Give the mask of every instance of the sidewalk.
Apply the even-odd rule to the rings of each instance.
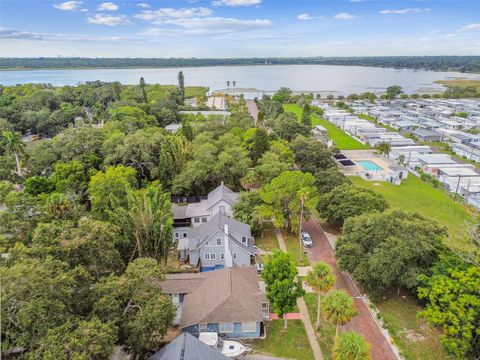
[[[315,360],[322,360],[323,356],[313,327],[310,319],[307,307],[303,298],[298,298],[297,303],[301,316],[307,335]],[[287,252],[286,245],[281,232],[278,228],[275,228],[275,232],[280,248],[283,252]],[[307,273],[305,272],[308,271],[307,267],[303,268],[299,268],[303,273]]]

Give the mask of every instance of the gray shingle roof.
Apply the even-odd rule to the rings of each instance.
[[[222,182],[220,186],[219,186],[213,190],[208,194],[207,203],[207,208],[210,208],[221,200],[223,200],[227,203],[232,206],[236,201],[239,195],[227,187]]]
[[[188,238],[196,240],[191,242],[191,249],[198,249],[211,236],[219,230],[223,232],[225,224],[228,224],[229,231],[229,238],[239,247],[255,255],[255,250],[252,242],[249,242],[249,247],[246,246],[240,241],[243,236],[250,238],[251,234],[250,225],[238,221],[229,217],[225,214],[219,212],[208,221],[199,226],[189,229],[188,230]]]
[[[229,358],[222,354],[220,351],[210,347],[192,335],[186,332],[184,332],[163,348],[147,359],[150,360],[229,360]]]

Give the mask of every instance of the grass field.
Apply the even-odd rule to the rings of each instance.
[[[313,355],[302,320],[288,320],[288,330],[284,331],[284,320],[275,320],[266,323],[266,331],[267,335],[266,339],[252,341],[251,343],[254,353],[264,354],[284,358],[300,360],[313,360]]]
[[[446,240],[447,245],[454,249],[466,249],[465,234],[467,222],[473,221],[473,215],[462,205],[453,201],[447,194],[439,190],[435,189],[424,183],[413,175],[410,174],[407,180],[398,186],[385,182],[378,183],[366,181],[358,177],[351,177],[349,178],[355,185],[372,190],[383,195],[391,206],[391,207],[408,211],[415,211],[427,217],[434,219],[442,225],[447,226],[449,230],[449,236]]]
[[[304,248],[300,243],[298,235],[294,234],[291,234],[286,231],[282,229],[282,234],[287,248],[287,252],[291,254],[295,262],[296,266],[309,266],[309,261]]]
[[[320,329],[316,331],[317,337],[322,353],[324,359],[329,360],[333,359],[332,350],[334,345],[335,335],[335,326],[322,318],[320,321]],[[313,326],[315,327],[316,318],[317,314],[317,295],[313,293],[307,293],[304,297],[305,302],[307,306],[310,318]]]
[[[367,149],[368,147],[358,141],[347,134],[345,132],[328,121],[315,115],[311,115],[312,125],[320,125],[326,128],[329,138],[332,139],[338,148],[344,150]],[[295,104],[284,104],[284,108],[286,112],[291,112],[296,114],[300,120],[303,110],[299,105]]]
[[[255,237],[255,245],[261,249],[267,251],[272,251],[279,248],[278,242],[275,233],[273,225],[270,223],[265,223],[263,226],[263,236],[264,237],[260,236]]]
[[[439,80],[434,82],[443,85],[447,87],[456,87],[454,86],[463,87],[475,87],[479,92],[480,90],[480,80],[462,79],[453,79],[449,80]]]
[[[406,360],[441,360],[454,359],[445,352],[440,343],[438,331],[428,325],[423,319],[417,318],[416,313],[423,309],[415,304],[415,300],[410,295],[404,298],[396,296],[385,301],[376,304],[383,317],[384,323],[397,344]]]

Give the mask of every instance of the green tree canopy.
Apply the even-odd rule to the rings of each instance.
[[[90,320],[79,321],[78,324],[70,321],[57,328],[50,329],[45,337],[41,340],[39,348],[34,351],[31,356],[32,359],[59,360],[83,360],[81,359],[101,360],[109,358],[113,351],[113,348],[117,339],[117,328],[111,324],[102,322],[95,317]]]
[[[277,250],[271,255],[267,256],[262,273],[262,278],[265,282],[266,286],[266,294],[271,306],[279,317],[283,318],[286,313],[292,312],[295,308],[297,298],[302,296],[304,293],[301,282],[295,279],[297,272],[294,261],[289,253],[284,253]],[[285,328],[287,328],[287,320],[285,317]]]
[[[280,227],[284,227],[290,231],[298,231],[299,219],[301,211],[302,199],[304,204],[304,217],[308,218],[309,214],[314,211],[318,202],[318,192],[314,185],[315,181],[313,175],[299,171],[286,171],[261,188],[259,192],[260,196],[264,203],[256,208],[256,212],[264,219],[272,219],[275,225]]]
[[[150,351],[155,351],[162,344],[164,336],[171,325],[175,315],[175,310],[170,297],[162,293],[160,283],[164,278],[164,270],[153,258],[139,258],[129,264],[124,274],[120,276],[111,275],[97,283],[95,291],[97,300],[95,303],[93,312],[102,322],[111,322],[119,328],[120,343],[125,344],[127,350],[141,356]]]
[[[480,354],[480,305],[480,268],[476,266],[470,266],[466,268],[458,267],[449,268],[445,273],[436,272],[430,277],[420,276],[421,285],[418,290],[418,296],[426,302],[426,309],[419,314],[430,323],[442,329],[441,342],[448,352],[459,358],[478,358]]]
[[[382,195],[376,193],[371,190],[357,187],[353,185],[346,184],[338,186],[328,193],[321,196],[318,205],[318,210],[321,216],[326,219],[329,223],[342,225],[347,218],[363,214],[370,213],[377,211],[381,212],[387,209],[389,205]]]
[[[126,167],[122,165],[120,165],[113,167],[108,167],[104,173],[100,171],[91,177],[88,189],[89,197],[92,207],[92,211],[96,212],[100,217],[105,218],[107,210],[115,210],[112,203],[112,199],[116,199],[115,206],[118,207],[125,207],[127,203],[127,194],[129,189],[137,187],[136,186],[137,181],[135,177],[136,173],[134,169],[130,167]]]
[[[295,155],[295,162],[302,171],[314,174],[318,172],[336,166],[332,158],[332,154],[325,145],[310,137],[298,136],[290,143],[290,147],[293,151]]]
[[[126,242],[125,247],[130,251],[126,254],[129,258],[140,257],[151,257],[157,260],[166,259],[172,243],[172,231],[173,221],[170,198],[170,193],[164,191],[159,183],[155,183],[146,188],[137,190],[130,189],[127,191],[126,206],[121,206],[120,202],[113,210],[109,212],[109,218],[120,230],[120,234],[125,238]]]
[[[442,240],[446,233],[446,229],[432,220],[415,213],[407,213],[397,210],[380,213],[366,214],[347,219],[344,225],[342,236],[337,240],[335,251],[341,269],[350,272],[354,279],[362,283],[372,296],[379,296],[391,287],[405,287],[412,290],[418,285],[417,276],[426,272],[438,258],[440,252],[443,248]]]

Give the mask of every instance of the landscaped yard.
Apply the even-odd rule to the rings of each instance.
[[[291,234],[286,231],[282,229],[282,234],[287,248],[287,252],[291,254],[295,262],[296,266],[309,266],[309,261],[304,248],[300,243],[298,235],[294,234]]]
[[[415,211],[425,216],[437,220],[441,225],[448,226],[450,236],[446,239],[446,244],[452,248],[465,249],[466,245],[465,238],[465,231],[467,227],[467,222],[473,221],[473,215],[462,204],[454,202],[447,194],[424,183],[410,173],[407,180],[398,186],[385,182],[374,182],[366,181],[358,177],[350,177],[350,179],[355,185],[374,190],[374,191],[383,195],[391,206],[393,208],[409,211]]]
[[[321,319],[320,324],[320,328],[317,332],[317,337],[322,353],[324,359],[326,360],[333,359],[332,353],[332,349],[334,344],[335,332],[335,326],[330,323],[324,319]],[[315,327],[316,322],[317,310],[317,295],[313,293],[307,293],[304,297],[309,313],[310,318],[313,326]]]
[[[320,125],[326,128],[329,138],[332,139],[338,148],[344,150],[368,149],[369,147],[361,143],[347,134],[342,130],[331,123],[327,120],[319,117],[315,115],[311,115],[312,125]],[[299,105],[295,104],[284,104],[285,111],[295,113],[300,120],[303,110]]]
[[[255,237],[255,245],[261,249],[267,251],[272,251],[279,248],[278,242],[275,233],[273,225],[270,223],[265,223],[263,226],[263,236],[264,237],[260,236]]]
[[[275,320],[266,323],[266,339],[252,341],[251,343],[254,353],[264,354],[284,358],[300,360],[309,360],[313,359],[313,355],[302,320],[288,320],[288,330],[284,330],[284,320]]]
[[[406,360],[415,360],[419,359],[426,360],[439,360],[454,359],[445,352],[440,343],[438,331],[429,326],[423,319],[417,318],[416,313],[423,309],[417,306],[413,297],[407,296],[404,298],[395,296],[385,301],[378,303],[377,306],[383,316],[385,324],[400,349]]]

